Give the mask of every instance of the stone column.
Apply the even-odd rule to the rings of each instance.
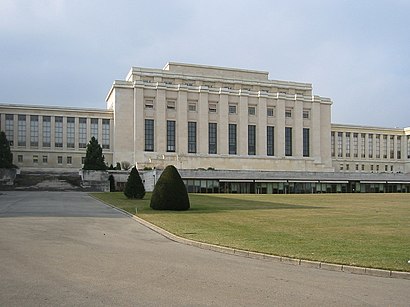
[[[315,160],[320,161],[321,161],[321,120],[320,103],[318,102],[313,101],[312,103],[311,116],[311,128],[310,135],[311,145],[310,143],[311,149],[311,155]],[[335,151],[337,157],[337,133],[335,133]]]
[[[279,99],[277,100],[276,111],[276,122],[277,124],[275,128],[275,154],[278,158],[282,158],[285,157],[285,100],[283,99]]]
[[[303,156],[303,101],[297,100],[295,100],[295,104],[293,118],[293,126],[294,134],[293,139],[294,141],[293,156],[298,158],[302,158]]]
[[[154,130],[155,136],[155,147],[157,152],[161,154],[166,153],[167,143],[167,133],[166,110],[166,104],[165,89],[158,89],[157,92],[155,104],[155,126]]]
[[[228,121],[229,115],[228,113],[229,109],[229,99],[228,92],[221,88],[220,92],[219,109],[219,118],[217,127],[218,131],[217,136],[217,153],[224,155],[228,154],[228,125],[229,119]]]
[[[259,95],[257,111],[256,137],[256,155],[263,156],[267,156],[267,94],[259,91]]]
[[[237,129],[237,155],[248,155],[248,92],[240,92],[240,96],[239,100],[238,113],[239,119]]]
[[[134,87],[134,117],[133,132],[134,136],[133,140],[134,144],[134,157],[138,157],[137,152],[144,152],[145,140],[144,129],[145,125],[144,118],[144,99],[143,88],[139,87]],[[143,161],[132,161],[135,162],[145,162]]]
[[[208,88],[206,87],[201,87],[200,89],[198,105],[198,125],[197,123],[199,145],[198,143],[198,154],[208,154],[208,116],[209,118],[208,111],[209,113]]]
[[[178,92],[178,97],[176,103],[176,113],[177,111],[176,118],[177,118],[176,123],[176,137],[177,152],[181,154],[188,154],[188,119],[187,92],[186,88],[180,88]],[[197,134],[196,138],[197,142],[197,150],[198,148],[199,139],[198,136],[198,123],[197,126]]]

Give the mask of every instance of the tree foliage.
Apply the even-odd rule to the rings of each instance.
[[[176,168],[171,165],[166,167],[155,186],[151,199],[150,207],[155,210],[170,210],[181,211],[190,209],[190,204],[188,194],[184,183]]]
[[[106,170],[107,168],[106,164],[105,163],[105,158],[103,154],[102,153],[102,149],[98,142],[98,140],[94,138],[93,136],[88,144],[87,143],[86,155],[83,168],[85,170]]]
[[[10,146],[9,142],[6,137],[5,133],[2,130],[0,133],[0,168],[13,168],[15,167],[12,162],[13,158],[10,148]]]
[[[145,195],[145,188],[142,181],[138,171],[135,166],[133,167],[128,178],[124,191],[124,195],[128,198],[137,199],[143,199]]]

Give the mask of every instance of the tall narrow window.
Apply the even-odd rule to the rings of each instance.
[[[410,159],[410,135],[408,136],[407,137],[407,158]]]
[[[285,156],[292,156],[292,128],[290,127],[285,127]]]
[[[364,158],[365,158],[365,135],[363,132],[361,135],[361,157]]]
[[[79,118],[79,148],[86,148],[87,142],[87,119],[85,118]]]
[[[331,134],[331,156],[334,157],[335,157],[335,132],[332,131]]]
[[[256,155],[256,125],[248,125],[248,155]]]
[[[13,146],[14,132],[14,115],[12,114],[6,114],[5,117],[5,131],[6,137],[9,142],[10,146]]]
[[[98,118],[92,118],[91,120],[90,131],[91,133],[91,137],[95,137],[95,139],[98,139]]]
[[[401,136],[397,136],[396,149],[397,147],[397,159],[401,159]]]
[[[390,159],[394,159],[394,136],[390,136]]]
[[[167,123],[167,152],[175,152],[176,148],[175,147],[176,142],[175,135],[175,121],[168,120]]]
[[[358,156],[358,133],[353,133],[353,154],[356,159]]]
[[[229,128],[228,134],[229,150],[229,154],[237,154],[237,125],[235,124],[229,124],[228,130]]]
[[[267,126],[267,155],[270,156],[274,156],[274,127],[272,126]]]
[[[145,119],[145,151],[154,151],[154,120],[152,119]]]
[[[305,157],[309,157],[310,155],[310,129],[308,128],[303,128],[303,156]]]
[[[42,141],[42,146],[45,147],[50,147],[51,145],[51,117],[49,116],[43,116],[42,119],[43,120],[42,125],[42,132],[43,136]]]
[[[61,117],[57,116],[56,118],[55,116],[55,147],[56,147],[60,148],[63,147],[63,117]]]
[[[196,153],[197,149],[197,127],[197,123],[195,122],[188,122],[188,153]]]
[[[343,155],[343,134],[342,132],[338,132],[338,141],[337,139],[338,145],[338,157],[342,157]]]
[[[346,132],[345,135],[346,141],[345,146],[346,144],[346,157],[350,157],[350,142],[351,134],[350,132]]]
[[[31,115],[30,118],[30,146],[33,147],[38,147],[39,128],[38,121],[38,116],[36,115]]]
[[[376,136],[376,158],[379,159],[380,157],[380,148],[381,150],[380,145],[381,145],[380,142],[380,136],[378,133]]]
[[[387,159],[388,148],[387,145],[387,135],[383,135],[383,158],[386,159]]]
[[[26,115],[18,115],[18,146],[25,146],[26,144]]]
[[[108,119],[102,119],[102,148],[105,149],[109,149],[110,147],[110,120]]]
[[[368,150],[369,154],[368,156],[369,158],[373,158],[373,134],[369,134],[368,137]]]
[[[75,118],[73,117],[67,117],[67,129],[66,133],[67,141],[67,148],[74,148],[75,146]]]
[[[209,135],[208,140],[209,144],[208,149],[209,154],[216,154],[217,152],[217,123],[209,123],[208,126],[208,133]]]

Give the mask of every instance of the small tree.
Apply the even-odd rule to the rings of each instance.
[[[190,209],[190,204],[188,194],[184,183],[177,170],[174,166],[170,165],[165,168],[165,169],[158,180],[154,189],[151,199],[150,207],[155,210],[170,210],[181,211]]]
[[[10,148],[9,142],[6,137],[5,133],[2,130],[0,133],[0,168],[13,168],[15,167],[12,162],[13,158]]]
[[[138,171],[135,166],[133,167],[128,178],[124,191],[124,195],[128,198],[137,199],[143,199],[145,195],[145,188],[142,181]]]
[[[106,170],[107,168],[106,164],[105,163],[105,158],[103,154],[102,153],[102,149],[98,142],[98,140],[93,137],[92,137],[90,141],[87,145],[86,155],[83,168],[85,170]]]

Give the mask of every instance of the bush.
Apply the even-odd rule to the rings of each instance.
[[[12,162],[13,158],[10,148],[9,142],[6,137],[5,133],[2,130],[0,133],[0,168],[15,168],[15,167]]]
[[[128,178],[124,191],[124,195],[128,198],[137,199],[143,199],[145,195],[145,188],[142,181],[138,171],[135,166],[133,167]]]
[[[104,160],[105,160],[104,156],[102,153],[102,149],[98,142],[98,140],[94,138],[93,136],[87,145],[86,155],[83,168],[85,170],[105,170],[108,168],[107,167]]]
[[[156,184],[151,198],[150,207],[155,210],[170,210],[181,211],[190,209],[190,204],[188,194],[185,185],[182,180],[177,170],[174,166],[170,165],[165,168],[165,169]]]

